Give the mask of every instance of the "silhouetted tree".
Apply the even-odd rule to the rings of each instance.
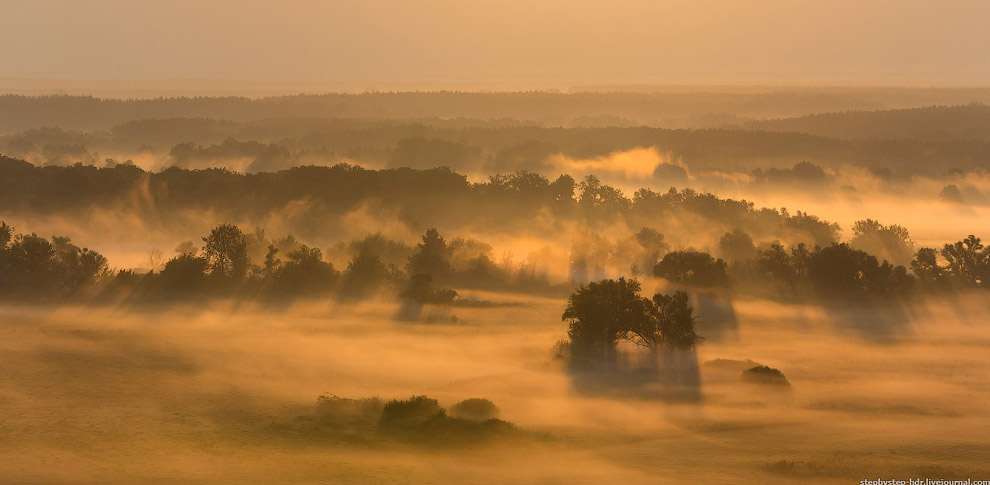
[[[630,208],[631,202],[623,196],[619,189],[603,184],[595,175],[587,175],[579,186],[580,194],[577,202],[578,206],[586,217],[591,220],[596,221],[607,219],[611,215],[621,214]]]
[[[923,247],[918,250],[915,258],[911,263],[911,269],[922,287],[928,289],[940,289],[944,287],[946,282],[943,269],[938,265],[937,258],[937,251],[932,248],[927,248]]]
[[[727,232],[720,238],[719,245],[720,254],[731,262],[741,262],[756,256],[756,248],[751,237],[746,233],[737,227],[731,232]]]
[[[175,252],[181,255],[196,256],[199,251],[198,249],[192,241],[184,241],[179,244],[175,247]]]
[[[980,238],[970,235],[966,238],[953,244],[946,244],[940,253],[947,262],[946,272],[954,285],[967,287],[985,287],[990,279],[990,248],[983,245]]]
[[[444,240],[435,228],[430,228],[423,237],[423,242],[418,245],[418,252],[410,256],[407,266],[407,273],[411,275],[420,274],[430,274],[435,281],[448,281],[452,273],[452,269],[450,261],[451,251]]]
[[[354,298],[362,298],[383,285],[393,277],[393,273],[370,248],[363,248],[349,263],[343,277],[340,291],[343,296]]]
[[[660,335],[663,346],[675,349],[687,349],[695,347],[702,339],[695,331],[696,319],[693,314],[693,309],[690,305],[688,293],[681,291],[677,291],[672,295],[656,294],[653,298],[652,316]]]
[[[649,301],[639,296],[641,287],[639,281],[620,278],[616,280],[604,280],[583,285],[569,297],[568,305],[561,317],[569,322],[568,335],[570,339],[572,351],[581,356],[597,356],[608,359],[613,354],[620,339],[625,338],[632,328],[642,329],[649,327]]]
[[[321,250],[303,245],[297,250],[288,253],[286,262],[275,271],[274,288],[277,293],[292,295],[311,295],[325,293],[332,289],[338,279],[338,274],[332,264],[323,260]]]
[[[0,221],[0,250],[6,249],[8,245],[12,239],[13,235],[13,228],[3,221]]]
[[[204,249],[204,255],[209,263],[211,270],[211,274],[225,278],[240,279],[246,275],[250,263],[247,253],[247,241],[245,236],[239,228],[232,224],[222,224],[212,229],[210,235],[202,239],[205,243]]]
[[[776,287],[777,293],[791,296],[798,296],[807,278],[807,262],[810,254],[803,242],[791,248],[790,254],[779,242],[774,242],[766,249],[757,251],[756,266],[758,272],[767,281],[774,282],[769,286]]]
[[[907,230],[903,226],[895,225],[885,226],[872,219],[867,219],[856,222],[853,227],[853,239],[849,242],[850,247],[875,255],[882,259],[886,259],[895,263],[908,264],[914,251],[914,245]]]
[[[700,287],[728,287],[727,265],[722,259],[714,259],[710,254],[694,251],[676,251],[667,254],[654,268],[653,272],[654,276],[660,277],[676,283]]]
[[[636,343],[652,349],[691,349],[702,339],[695,331],[696,319],[693,314],[693,309],[690,305],[688,293],[681,291],[677,291],[672,295],[656,294],[646,308],[649,318],[633,320],[634,325],[629,326],[630,338]]]
[[[196,294],[205,288],[207,280],[206,274],[209,264],[205,258],[183,253],[167,262],[157,277],[161,289],[168,293],[177,294]]]
[[[638,263],[638,267],[645,271],[651,271],[663,255],[668,251],[670,247],[664,240],[664,236],[656,230],[648,227],[643,227],[634,237],[642,249],[643,255],[641,259]]]
[[[266,279],[273,278],[277,270],[281,265],[282,263],[281,259],[277,256],[280,251],[274,244],[269,244],[267,253],[266,254],[262,271],[262,277]]]
[[[871,297],[898,297],[908,295],[913,288],[914,280],[907,272],[905,267],[892,265],[885,261],[881,266],[875,257],[865,252],[853,249],[843,243],[823,248],[810,255],[808,263],[808,272],[811,283],[820,295],[831,298],[846,298],[854,300],[864,300]]]

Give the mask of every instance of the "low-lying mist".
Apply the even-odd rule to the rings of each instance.
[[[245,303],[129,310],[101,307],[3,306],[2,315],[4,383],[0,400],[4,476],[13,481],[70,481],[83,475],[102,482],[158,481],[180,476],[193,481],[324,481],[359,483],[403,480],[440,481],[694,482],[699,480],[763,483],[797,479],[828,483],[891,475],[948,478],[986,475],[985,381],[988,305],[984,295],[914,306],[909,319],[898,322],[898,339],[882,343],[862,338],[818,308],[738,299],[734,305],[739,327],[733,338],[707,340],[696,348],[701,377],[699,401],[667,400],[635,391],[599,394],[575,389],[566,370],[554,359],[553,344],[565,336],[561,300],[500,293],[485,296],[516,304],[494,308],[455,308],[457,323],[427,324],[394,321],[395,303],[347,304],[303,303],[276,311]],[[489,398],[521,433],[471,446],[431,448],[372,434],[365,438],[292,432],[299,417],[313,414],[319,395],[397,399],[426,394],[447,407],[467,398]],[[757,363],[782,370],[790,386],[743,382],[740,371]],[[709,323],[702,314],[698,325],[703,336]]]

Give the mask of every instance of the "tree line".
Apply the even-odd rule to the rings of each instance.
[[[489,230],[511,234],[534,230],[534,220],[543,221],[540,230],[557,231],[562,224],[574,222],[596,227],[622,222],[631,227],[658,227],[675,221],[688,228],[739,227],[758,237],[771,237],[823,245],[839,240],[839,226],[802,212],[791,213],[784,209],[756,208],[752,202],[718,197],[690,189],[659,191],[645,188],[628,195],[590,175],[579,181],[566,174],[553,178],[527,171],[495,175],[482,182],[470,182],[465,175],[446,168],[416,170],[407,168],[374,170],[343,164],[327,167],[308,166],[273,172],[240,174],[220,169],[190,170],[171,168],[155,174],[127,164],[100,168],[82,165],[37,167],[29,163],[0,156],[0,204],[7,213],[76,214],[93,208],[124,207],[146,220],[164,224],[181,211],[209,212],[225,220],[263,220],[273,212],[294,204],[301,206],[289,221],[293,231],[308,237],[330,239],[342,228],[342,217],[350,211],[367,210],[392,215],[418,231],[433,225],[475,231]]]
[[[415,247],[377,234],[329,248],[352,255],[345,268],[335,268],[321,249],[303,244],[291,236],[270,240],[261,227],[247,234],[234,224],[219,224],[203,237],[201,247],[188,240],[177,247],[175,256],[167,260],[159,253],[149,273],[109,269],[106,258],[96,251],[73,244],[68,237],[54,236],[49,240],[36,234],[20,234],[0,220],[0,291],[6,297],[122,297],[142,299],[250,296],[273,298],[322,297],[334,295],[347,300],[371,297],[384,288],[419,303],[451,303],[458,295],[451,287],[553,293],[577,284],[604,279],[605,269],[595,266],[595,248],[575,246],[569,256],[570,282],[554,281],[534,263],[495,262],[490,246],[479,240],[461,238],[445,239],[435,228],[428,229]],[[909,243],[904,229],[867,220],[856,226],[857,237],[851,242],[809,247],[801,242],[788,248],[776,241],[757,247],[745,232],[738,230],[725,234],[719,244],[720,257],[692,249],[671,250],[657,230],[646,227],[608,250],[621,252],[626,269],[621,274],[656,276],[684,289],[729,292],[786,300],[819,300],[844,303],[898,301],[925,292],[989,288],[990,250],[974,235],[940,249],[919,248],[908,267],[894,264],[854,247],[895,232],[900,247]]]

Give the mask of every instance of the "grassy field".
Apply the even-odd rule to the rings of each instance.
[[[395,305],[309,304],[277,309],[232,303],[209,308],[142,309],[11,306],[0,308],[0,475],[6,483],[305,482],[352,483],[637,483],[774,482],[857,483],[864,478],[990,478],[990,424],[986,420],[990,399],[988,307],[985,300],[959,300],[950,308],[917,306],[892,321],[828,314],[818,308],[736,300],[738,332],[700,345],[701,401],[666,401],[650,394],[598,395],[574,392],[567,372],[553,360],[552,344],[566,335],[562,300],[504,296],[521,304],[487,308],[453,308],[457,323],[419,324],[394,321]],[[391,399],[426,394],[447,407],[465,398],[489,397],[520,432],[467,447],[401,440],[376,432],[354,435],[302,431],[291,424],[311,413],[320,394]],[[747,359],[782,370],[792,385],[785,387],[744,383],[738,369]],[[862,331],[863,326],[892,325],[884,335]]]

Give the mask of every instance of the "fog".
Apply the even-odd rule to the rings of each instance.
[[[990,479],[988,430],[990,317],[990,225],[990,88],[986,88],[984,6],[963,3],[725,2],[394,2],[175,2],[137,6],[114,1],[25,3],[0,10],[0,45],[13,47],[0,69],[0,479],[12,483],[699,483],[859,483],[862,479]]]
[[[940,304],[918,305],[896,342],[879,345],[844,331],[818,308],[737,300],[738,339],[699,345],[701,402],[667,402],[646,396],[581,395],[572,389],[566,372],[553,362],[550,348],[564,333],[560,301],[504,294],[520,306],[482,309],[457,308],[457,325],[396,324],[392,303],[372,303],[343,307],[325,304],[304,304],[278,311],[234,303],[133,312],[115,308],[4,306],[3,329],[3,475],[13,481],[57,480],[115,482],[154,481],[180,476],[192,481],[339,481],[353,483],[392,481],[653,482],[733,481],[758,482],[802,479],[828,484],[878,475],[960,477],[985,475],[987,388],[984,382],[987,304],[985,296],[954,301],[955,313]],[[446,405],[470,397],[487,397],[501,407],[503,417],[532,434],[462,450],[431,451],[400,444],[353,445],[345,441],[280,434],[276,425],[311,411],[317,396],[325,393],[348,397],[430,395]],[[750,360],[784,370],[792,386],[784,390],[769,390],[740,381],[736,370],[714,359]]]

